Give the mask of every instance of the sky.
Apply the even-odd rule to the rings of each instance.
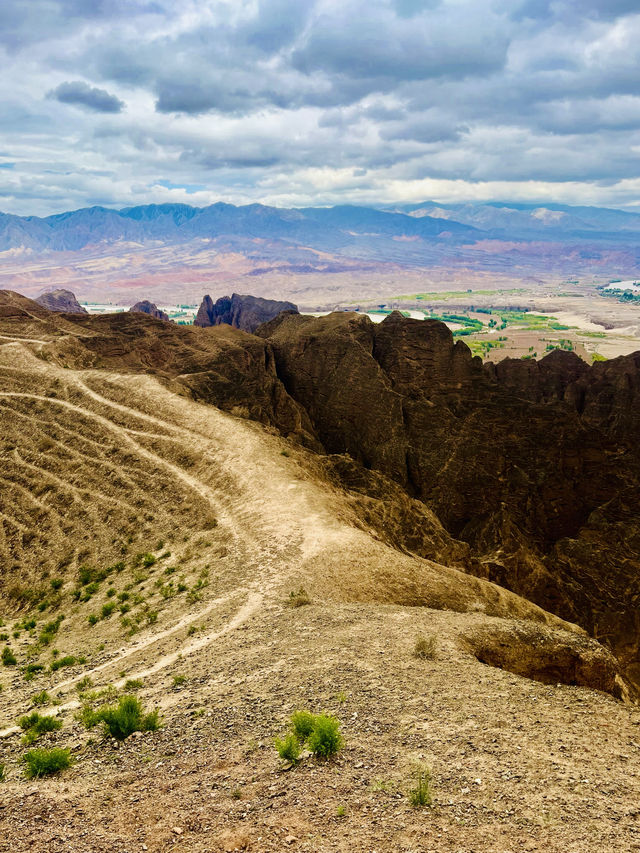
[[[24,215],[45,215],[92,205],[124,206],[154,202],[183,202],[202,206],[218,201],[289,206],[501,200],[593,204],[640,211],[640,0],[27,0],[0,0],[0,211]]]

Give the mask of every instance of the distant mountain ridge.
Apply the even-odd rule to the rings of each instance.
[[[123,242],[181,244],[197,239],[272,240],[346,254],[373,251],[368,244],[373,240],[385,241],[387,252],[396,253],[386,241],[414,241],[456,244],[486,239],[574,241],[635,242],[640,234],[640,214],[615,209],[547,203],[533,204],[515,202],[445,203],[427,201],[417,204],[369,207],[349,205],[329,207],[279,208],[258,204],[240,206],[219,202],[202,208],[183,204],[151,204],[115,209],[99,206],[70,211],[41,218],[0,213],[0,251],[23,248],[35,251],[79,251],[86,248]],[[386,250],[378,248],[378,255]]]
[[[469,238],[476,230],[471,226],[427,216],[418,218],[401,213],[363,207],[342,206],[326,208],[286,209],[254,204],[240,207],[220,202],[201,209],[182,204],[152,204],[118,210],[97,206],[44,217],[23,217],[0,213],[0,252],[17,247],[35,250],[76,251],[103,243],[159,241],[165,243],[180,243],[199,238],[218,238],[224,236],[285,240],[292,243],[318,245],[335,250],[360,233],[369,236],[432,238],[444,236]]]
[[[418,204],[400,205],[389,209],[418,218],[425,216],[465,224],[500,237],[536,239],[546,236],[550,238],[617,239],[626,240],[640,234],[640,214],[615,209],[586,206],[573,206],[549,202],[534,203],[504,202],[462,203],[443,204],[431,201],[426,201]]]

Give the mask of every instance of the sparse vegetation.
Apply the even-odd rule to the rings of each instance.
[[[315,715],[307,711],[297,711],[290,717],[290,731],[283,739],[277,738],[273,741],[280,757],[293,763],[298,762],[301,752],[301,747],[305,744],[310,752],[317,758],[327,758],[336,754],[342,746],[343,740],[340,731],[340,721],[331,715],[323,714]]]
[[[432,660],[435,659],[437,652],[437,638],[432,635],[426,636],[428,637],[421,636],[417,638],[413,651],[413,656],[420,659]]]
[[[294,732],[289,732],[283,739],[275,738],[274,744],[280,758],[294,764],[299,760],[301,752],[301,746],[299,741]]]
[[[311,753],[320,758],[328,758],[336,754],[341,748],[343,741],[340,731],[340,723],[338,719],[330,715],[321,714],[315,716],[314,721],[313,729],[307,740],[307,746]]]
[[[17,659],[9,646],[5,646],[2,652],[1,658],[2,662],[5,667],[17,665]]]
[[[433,799],[431,769],[425,766],[421,766],[416,769],[415,774],[416,786],[410,789],[408,796],[410,804],[415,808],[420,808],[432,805]]]
[[[94,711],[89,707],[85,706],[80,715],[81,720],[88,729],[100,723],[104,725],[105,733],[118,740],[124,740],[136,731],[154,731],[158,729],[160,724],[157,710],[145,714],[142,704],[135,696],[125,695],[120,698],[118,705],[106,706]]]
[[[24,677],[26,681],[30,681],[34,679],[37,674],[41,672],[45,669],[45,665],[38,663],[30,663],[25,667],[23,671]]]
[[[51,700],[50,696],[46,690],[43,690],[39,693],[34,695],[31,700],[33,705],[37,706],[41,706],[49,704]]]
[[[307,739],[311,734],[314,727],[315,719],[314,715],[307,711],[297,711],[292,714],[291,721],[291,727],[294,734],[301,744],[304,744]]]
[[[55,620],[44,625],[40,633],[38,640],[39,645],[46,646],[50,644],[59,630],[61,624],[64,619],[64,615],[60,614]]]
[[[311,599],[305,589],[301,586],[298,591],[291,591],[287,600],[288,606],[295,608],[311,604]]]
[[[36,741],[42,734],[60,729],[62,726],[62,722],[54,716],[41,715],[34,711],[29,716],[24,716],[19,720],[19,724],[25,733],[22,740],[26,744],[30,744]]]
[[[132,691],[130,692],[143,688],[143,681],[140,679],[128,679],[125,683],[124,690],[128,692]]]
[[[51,672],[55,672],[61,668],[75,665],[76,663],[81,664],[86,663],[86,658],[82,657],[76,657],[72,655],[68,655],[54,661],[51,665]]]
[[[71,765],[72,761],[69,749],[56,748],[52,749],[36,749],[28,751],[23,757],[23,762],[26,764],[25,771],[27,778],[32,779],[54,774],[66,769]]]

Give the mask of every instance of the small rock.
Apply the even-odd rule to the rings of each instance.
[[[172,832],[177,835],[182,835],[183,833],[183,829],[180,827],[176,826],[172,828]]]
[[[286,835],[285,841],[287,844],[291,844],[297,841],[297,837],[292,835],[288,835],[287,837]]]

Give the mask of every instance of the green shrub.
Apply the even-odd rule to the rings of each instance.
[[[72,655],[68,655],[54,661],[51,665],[51,672],[54,672],[64,667],[72,666],[77,663],[82,664],[86,662],[86,658],[82,657],[76,657]]]
[[[288,761],[294,765],[299,759],[301,751],[300,743],[294,732],[289,732],[283,739],[275,738],[274,743],[279,756],[284,760]]]
[[[114,611],[116,607],[116,602],[108,602],[103,605],[101,611],[101,615],[103,619],[110,617]]]
[[[2,763],[0,763],[0,782],[4,781],[5,779],[5,765]]]
[[[24,716],[19,720],[19,724],[25,733],[22,739],[24,743],[29,744],[35,742],[41,734],[58,730],[62,727],[62,722],[54,716],[41,715],[34,711],[29,716]]]
[[[143,688],[143,681],[140,679],[128,679],[125,684],[123,688],[127,691],[132,691]]]
[[[37,673],[42,672],[45,668],[44,664],[36,663],[29,663],[24,669],[23,673],[26,681],[31,681],[35,677]]]
[[[17,666],[17,660],[10,647],[6,645],[2,652],[1,658],[3,666]]]
[[[106,706],[94,712],[85,708],[81,713],[81,720],[87,727],[91,727],[100,722],[104,723],[105,732],[117,740],[124,740],[135,731],[156,731],[160,724],[157,710],[146,714],[138,698],[129,694],[121,697],[117,706]]]
[[[320,758],[326,758],[335,754],[340,750],[343,741],[339,730],[340,724],[339,720],[331,715],[321,714],[314,717],[314,722],[313,729],[307,740],[307,746],[311,753]]]
[[[61,614],[52,622],[45,624],[40,633],[38,641],[41,645],[49,645],[57,633],[65,616]]]
[[[146,568],[153,566],[156,562],[156,558],[153,554],[149,553],[145,553],[142,557],[142,565]]]
[[[422,659],[427,659],[431,660],[435,659],[437,650],[437,640],[435,636],[431,635],[427,637],[418,637],[415,644],[413,652],[413,656]]]
[[[183,674],[173,675],[173,687],[180,686],[184,684],[185,684],[187,680],[186,676],[182,675]]]
[[[296,737],[301,744],[304,744],[307,739],[311,734],[314,728],[315,720],[314,715],[307,711],[295,711],[291,718],[291,727]]]
[[[34,695],[31,700],[33,705],[40,706],[47,705],[50,701],[50,696],[46,690],[43,690],[39,693]]]
[[[427,806],[431,806],[433,801],[431,771],[429,767],[419,767],[415,773],[417,783],[415,788],[410,789],[408,796],[410,804],[415,808],[421,808]]]
[[[60,578],[54,578],[50,580],[50,584],[53,590],[57,591],[62,588],[63,584],[64,584],[64,580]]]
[[[99,617],[95,614],[90,614],[87,618],[88,623],[93,627],[94,626],[99,622]]]
[[[7,641],[9,638],[9,634],[5,632],[1,632],[3,633],[0,633],[0,641]]]
[[[48,775],[54,774],[66,769],[71,765],[72,761],[69,749],[54,748],[56,749],[36,749],[28,751],[23,757],[23,761],[26,766],[25,770],[26,774],[29,779],[37,778]]]

